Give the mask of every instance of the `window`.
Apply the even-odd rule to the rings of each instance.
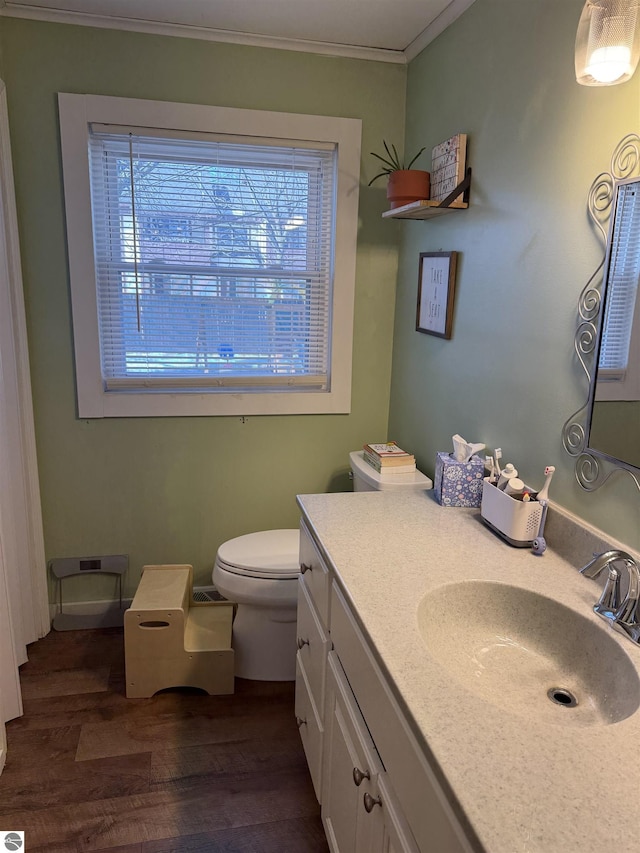
[[[59,96],[79,410],[80,417],[209,414],[255,414],[349,412],[360,129],[360,121],[63,94]]]

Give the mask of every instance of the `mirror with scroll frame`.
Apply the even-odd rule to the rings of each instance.
[[[640,300],[638,293],[640,274],[640,136],[631,133],[620,142],[613,154],[610,172],[601,173],[593,183],[589,194],[588,207],[590,218],[606,241],[605,258],[584,288],[579,301],[580,322],[575,337],[575,349],[589,381],[589,394],[585,405],[566,422],[563,431],[563,442],[566,450],[576,458],[576,479],[583,488],[590,491],[599,487],[619,470],[629,474],[640,490],[640,321]]]

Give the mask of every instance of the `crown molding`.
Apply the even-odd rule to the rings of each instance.
[[[40,7],[25,6],[20,3],[9,0],[0,0],[0,16],[20,18],[66,24],[140,32],[152,34],[205,40],[209,41],[279,49],[334,56],[400,64],[407,64],[407,59],[404,51],[365,47],[268,36],[182,24],[158,22],[131,18],[105,16],[56,10]]]
[[[433,41],[451,24],[467,10],[476,0],[452,0],[450,4],[431,22],[427,28],[408,45],[403,52],[407,63],[413,59],[429,44]]]
[[[295,51],[331,56],[400,64],[406,64],[414,58],[473,4],[476,0],[454,0],[403,50],[396,50],[269,36],[176,23],[157,22],[141,19],[73,12],[25,5],[17,0],[0,0],[0,17],[12,17],[74,25],[114,29],[185,38],[192,38],[216,42]]]

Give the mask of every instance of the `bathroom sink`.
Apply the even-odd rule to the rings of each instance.
[[[600,625],[552,599],[520,587],[488,581],[467,581],[441,586],[425,595],[418,605],[418,627],[428,654],[467,690],[500,708],[529,718],[560,725],[577,726],[608,725],[624,720],[640,708],[640,681],[634,664],[604,624]]]

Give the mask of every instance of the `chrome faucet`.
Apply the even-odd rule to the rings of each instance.
[[[604,570],[608,568],[608,578],[602,593],[593,608],[596,613],[609,621],[617,631],[626,635],[634,642],[640,644],[640,625],[638,621],[638,609],[640,605],[640,568],[631,555],[621,550],[610,550],[597,555],[579,571],[587,577],[596,579]],[[629,579],[628,591],[621,603],[620,598],[620,571],[614,566],[618,562],[626,567]]]

